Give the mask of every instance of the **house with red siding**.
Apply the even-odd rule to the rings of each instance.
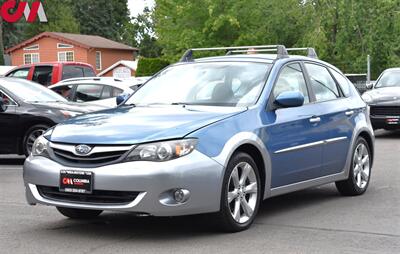
[[[97,73],[101,72],[113,65],[113,64],[122,60],[133,61],[135,60],[139,50],[133,47],[98,36],[52,32],[45,32],[18,44],[10,48],[6,49],[5,53],[10,55],[11,64],[17,66],[27,64],[49,62],[82,62],[91,64],[96,69]]]

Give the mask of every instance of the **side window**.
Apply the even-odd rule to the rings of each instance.
[[[113,89],[112,97],[116,97],[123,93],[123,90],[122,89],[114,88]]]
[[[340,97],[340,94],[337,86],[334,80],[329,72],[325,67],[319,65],[307,63],[305,65],[311,80],[311,86],[314,92],[316,97],[316,101],[320,102],[325,101],[333,100]]]
[[[12,77],[19,78],[27,79],[29,72],[30,68],[26,68],[22,69],[19,69],[12,72],[8,75],[8,77]]]
[[[76,90],[75,101],[80,102],[87,102],[99,100],[101,99],[101,97],[103,89],[103,85],[86,84],[82,84],[77,86]]]
[[[9,106],[17,105],[7,96],[7,95],[0,90],[0,98],[4,99],[3,100],[4,105]]]
[[[52,66],[36,66],[34,69],[33,78],[32,76],[32,81],[36,82],[42,85],[47,86],[51,85],[52,76],[53,68]]]
[[[280,94],[284,92],[291,91],[296,91],[301,92],[304,96],[305,100],[305,104],[310,102],[309,96],[304,76],[301,67],[299,63],[291,64],[284,67],[281,72],[273,91],[273,94],[275,98]]]
[[[331,69],[331,72],[334,77],[339,84],[340,87],[346,97],[349,97],[351,94],[351,88],[350,86],[352,85],[350,81],[345,77],[341,74],[336,71]]]
[[[84,75],[86,77],[95,77],[96,75],[95,73],[91,68],[87,67],[83,67]]]
[[[69,100],[72,100],[72,95],[73,85],[66,85],[62,86],[56,87],[52,89],[53,91],[59,94],[65,98]]]
[[[81,67],[70,65],[64,65],[63,67],[62,76],[62,80],[73,78],[85,77],[84,76],[83,70]]]

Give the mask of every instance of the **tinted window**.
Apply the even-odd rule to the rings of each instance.
[[[34,69],[33,78],[32,76],[32,81],[36,82],[42,85],[48,86],[51,85],[52,75],[53,67],[51,66],[36,66]]]
[[[316,101],[326,101],[335,99],[341,96],[335,82],[328,70],[324,67],[319,65],[305,63],[311,81],[311,85],[316,97]]]
[[[73,85],[63,85],[65,86],[61,86],[53,88],[52,90],[67,99],[70,100],[72,99],[72,93]]]
[[[350,86],[352,85],[350,81],[342,75],[336,71],[331,69],[331,72],[341,88],[341,89],[346,97],[349,97],[351,94],[351,88]]]
[[[83,67],[84,75],[86,77],[95,77],[96,75],[95,73],[91,68],[87,67]]]
[[[81,84],[83,85],[78,85],[76,89],[75,101],[80,102],[87,102],[91,101],[100,100],[101,98],[103,87],[103,85]]]
[[[19,78],[27,79],[29,72],[30,68],[26,68],[22,69],[19,69],[10,73],[8,76],[8,77],[12,77]]]
[[[78,66],[68,65],[64,65],[63,67],[63,71],[62,78],[63,80],[73,78],[84,77],[83,68]]]
[[[122,89],[114,88],[113,89],[112,97],[116,97],[122,94],[123,92],[123,90]]]
[[[284,67],[281,72],[273,91],[273,94],[275,98],[280,94],[284,92],[293,91],[301,92],[304,96],[305,100],[304,103],[309,103],[309,96],[305,80],[300,64],[296,63],[297,64],[291,64]]]
[[[4,93],[0,90],[0,98],[4,99],[3,100],[4,105],[8,106],[15,105],[17,105],[12,101],[13,100]]]

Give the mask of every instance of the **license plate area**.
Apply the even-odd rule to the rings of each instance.
[[[93,188],[93,180],[94,176],[93,172],[86,171],[66,170],[61,170],[60,173],[60,180],[59,191],[62,192],[74,193],[85,194],[92,194]]]

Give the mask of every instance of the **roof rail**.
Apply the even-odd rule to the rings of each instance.
[[[276,51],[277,51],[278,58],[286,58],[288,57],[288,53],[284,45],[260,45],[258,46],[246,46],[226,47],[204,48],[195,48],[187,50],[184,54],[180,60],[180,62],[186,62],[193,61],[193,52],[198,51],[211,51],[226,50],[228,55],[229,54],[235,51],[252,52],[256,52],[261,50]]]
[[[318,59],[318,56],[314,48],[288,48],[287,51],[307,51],[307,57],[314,58],[314,59]]]

